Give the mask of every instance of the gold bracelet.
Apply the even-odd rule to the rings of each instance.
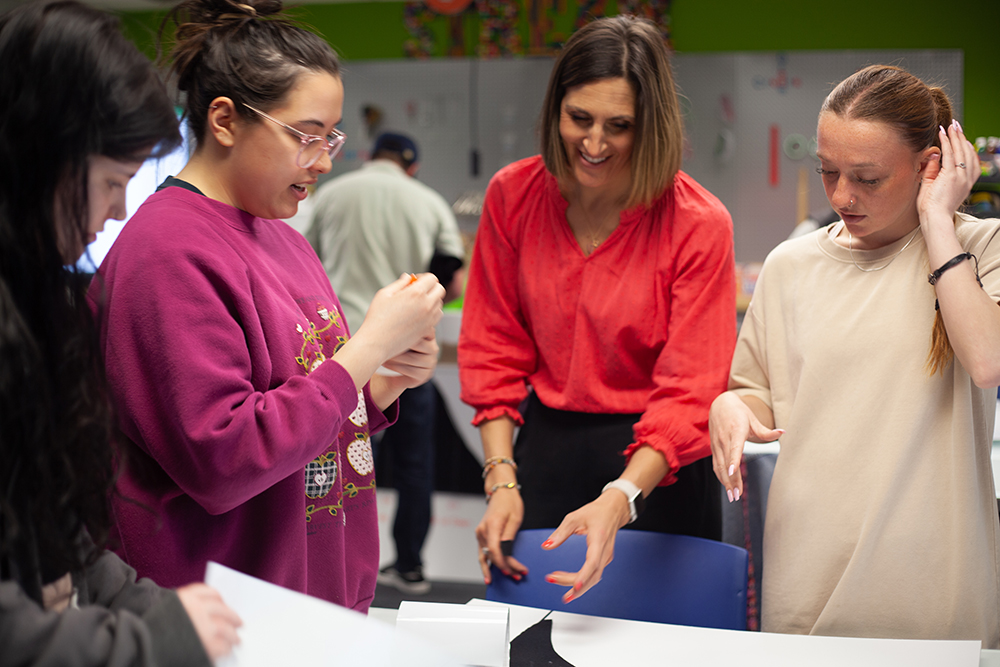
[[[489,472],[498,465],[505,464],[512,466],[515,472],[517,471],[517,465],[513,458],[496,456],[497,457],[491,457],[485,461],[482,474],[482,479],[485,479]]]
[[[514,489],[521,490],[521,485],[516,482],[510,482],[505,484],[494,484],[491,489],[486,495],[486,500],[487,504],[495,492],[500,489]]]

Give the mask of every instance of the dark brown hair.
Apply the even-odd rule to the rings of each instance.
[[[205,133],[208,109],[214,99],[221,96],[232,98],[237,113],[248,122],[259,122],[259,118],[244,107],[244,103],[267,112],[279,105],[303,71],[325,72],[339,78],[340,68],[337,57],[328,42],[283,15],[281,0],[185,0],[172,9],[160,27],[160,42],[170,22],[176,26],[175,42],[169,54],[170,72],[184,96],[185,115],[196,143],[200,145]]]
[[[168,153],[181,142],[177,120],[169,95],[148,59],[122,35],[116,18],[75,2],[26,3],[0,17],[0,195],[0,579],[17,581],[28,596],[41,604],[41,586],[68,571],[78,571],[101,552],[80,547],[85,531],[98,547],[105,545],[111,523],[106,500],[113,484],[112,413],[93,318],[86,299],[87,279],[67,263],[59,237],[85,248],[88,231],[88,158],[97,155],[129,161]]]
[[[547,168],[560,182],[573,177],[559,131],[562,101],[569,88],[604,79],[624,78],[635,93],[635,142],[631,160],[632,185],[627,204],[651,203],[670,185],[681,165],[683,125],[667,48],[660,30],[651,21],[629,16],[596,19],[572,35],[559,54],[550,77],[540,121],[541,151]]]
[[[833,113],[843,118],[884,123],[897,130],[904,143],[917,153],[935,145],[940,148],[939,127],[947,127],[954,117],[950,101],[942,88],[929,85],[899,67],[884,65],[871,65],[857,72],[843,81],[827,96],[820,113]],[[935,318],[926,367],[931,375],[943,370],[952,360],[954,354],[939,310]]]

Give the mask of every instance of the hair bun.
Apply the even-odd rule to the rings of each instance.
[[[279,13],[282,11],[282,2],[279,0],[266,0],[258,2],[254,0],[225,0],[226,10],[218,15],[218,21],[237,20],[242,21],[260,18]]]
[[[175,7],[176,12],[184,15],[187,23],[200,24],[209,28],[229,24],[235,22],[240,23],[281,13],[283,6],[281,0],[186,0]]]

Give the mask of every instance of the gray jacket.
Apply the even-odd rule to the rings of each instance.
[[[180,600],[174,591],[161,588],[148,579],[136,580],[136,572],[111,552],[104,552],[93,565],[73,577],[79,608],[69,608],[62,612],[47,611],[26,595],[16,581],[0,581],[0,667],[75,667],[135,665],[164,667],[176,665],[210,667],[211,663]]]

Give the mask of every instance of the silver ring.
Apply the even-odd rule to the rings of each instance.
[[[963,162],[962,162],[955,165],[959,168],[965,169],[966,168],[966,164]]]
[[[482,554],[488,558],[490,553],[490,549],[487,547],[482,547],[481,552],[482,550]]]

